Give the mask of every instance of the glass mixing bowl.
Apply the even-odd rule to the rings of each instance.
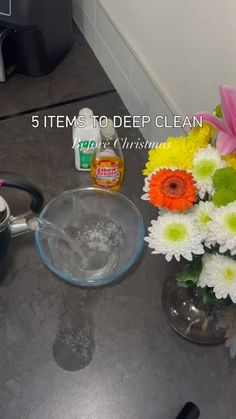
[[[81,286],[97,286],[109,283],[120,277],[138,260],[143,248],[145,231],[142,216],[134,204],[124,196],[118,193],[101,189],[87,188],[67,191],[49,203],[45,208],[39,218],[40,227],[36,234],[36,246],[43,262],[49,269],[59,277],[73,284]]]

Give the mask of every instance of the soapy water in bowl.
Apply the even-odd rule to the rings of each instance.
[[[125,235],[123,229],[119,226],[110,218],[95,215],[95,217],[91,217],[86,223],[81,226],[71,226],[63,230],[56,225],[44,219],[38,219],[38,231],[46,236],[52,254],[55,267],[59,267],[63,272],[71,276],[77,277],[81,276],[86,277],[90,274],[99,277],[114,270],[119,264],[120,259],[124,251]]]

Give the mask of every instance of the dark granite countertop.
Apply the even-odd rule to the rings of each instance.
[[[82,289],[63,282],[46,269],[35,251],[33,234],[18,237],[13,241],[7,269],[0,282],[0,419],[173,419],[188,399],[200,405],[203,419],[235,419],[235,396],[236,362],[230,360],[228,352],[223,346],[211,347],[196,346],[181,339],[169,329],[161,309],[161,293],[162,285],[167,276],[175,271],[175,265],[165,263],[164,257],[151,255],[146,247],[138,264],[122,279],[105,288]],[[90,185],[89,175],[77,172],[74,166],[74,156],[70,129],[32,129],[31,124],[31,114],[0,121],[0,167],[5,170],[17,172],[34,181],[44,190],[46,202],[70,187]],[[141,171],[146,158],[145,154],[134,150],[126,152],[127,171],[125,183],[121,191],[139,207],[147,226],[157,213],[148,203],[141,200],[143,180]],[[90,106],[96,113],[112,116],[127,113],[118,95],[114,93],[40,113],[41,117],[48,114],[75,115],[82,106]],[[23,196],[19,193],[6,193],[13,213],[21,211],[25,205]],[[120,135],[135,139],[140,134],[134,130],[121,130]]]

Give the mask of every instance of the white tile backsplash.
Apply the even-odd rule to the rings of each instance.
[[[81,7],[87,15],[93,24],[95,24],[95,0],[78,0],[80,4]]]
[[[135,57],[132,57],[130,82],[137,95],[142,102],[145,108],[146,114],[152,118],[151,131],[151,137],[155,140],[163,141],[169,136],[178,136],[183,135],[183,131],[181,129],[173,128],[164,128],[158,129],[155,125],[155,118],[159,115],[163,116],[167,116],[170,122],[172,119],[173,115],[169,108],[149,78],[146,74],[142,67]]]
[[[73,0],[73,13],[74,19],[76,23],[79,27],[81,31],[84,35],[89,44],[94,51],[95,45],[95,28],[88,16],[81,7],[81,6],[78,0]]]
[[[151,115],[152,123],[141,130],[145,138],[149,141],[164,141],[169,136],[173,136],[184,135],[181,129],[168,128],[158,129],[155,125],[155,117],[158,115],[168,116],[171,120],[173,115],[170,109],[138,60],[131,51],[126,43],[102,8],[97,0],[72,0],[75,20],[95,53],[118,92],[129,111],[133,115]]]
[[[119,65],[128,78],[130,78],[131,61],[132,55],[130,51],[127,47],[123,39],[115,29],[110,20],[105,13],[98,3],[96,3],[96,28],[98,32],[107,46],[115,57]]]
[[[108,76],[111,80],[126,106],[129,108],[129,100],[131,92],[131,87],[128,79],[118,64],[116,59],[113,55],[110,50],[104,42],[103,38],[101,37],[99,33],[96,33],[95,40],[95,53],[105,70]]]
[[[129,103],[129,111],[133,116],[135,115],[142,116],[147,114],[146,110],[143,104],[137,96],[134,90],[131,88],[132,89],[130,94]],[[140,129],[145,139],[149,140],[151,135],[151,130],[150,123],[143,128]]]

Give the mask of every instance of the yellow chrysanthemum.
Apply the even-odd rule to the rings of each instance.
[[[224,157],[224,160],[229,163],[229,164],[232,168],[236,170],[236,153],[232,153]]]
[[[195,126],[197,127],[193,128],[191,132],[189,133],[187,138],[193,141],[197,141],[198,143],[205,144],[209,144],[209,143],[213,137],[216,132],[216,130],[214,127],[207,123],[203,123],[203,126],[201,127]]]
[[[153,172],[159,168],[169,168],[174,167],[178,169],[191,170],[193,166],[193,160],[195,152],[199,149],[207,147],[213,135],[212,129],[208,124],[204,124],[202,128],[198,127],[194,128],[188,136],[184,137],[169,137],[166,142],[161,144],[155,149],[149,151],[149,160],[146,165],[146,169],[144,171],[144,175],[148,176],[149,174]]]
[[[146,169],[144,171],[144,175],[148,175],[153,172],[157,169],[163,167],[167,168],[170,167],[174,167],[182,169],[190,169],[192,165],[192,161],[193,159],[187,146],[186,137],[180,137],[178,138],[168,138],[166,142],[161,144],[155,149],[149,151],[149,160],[146,165]]]

